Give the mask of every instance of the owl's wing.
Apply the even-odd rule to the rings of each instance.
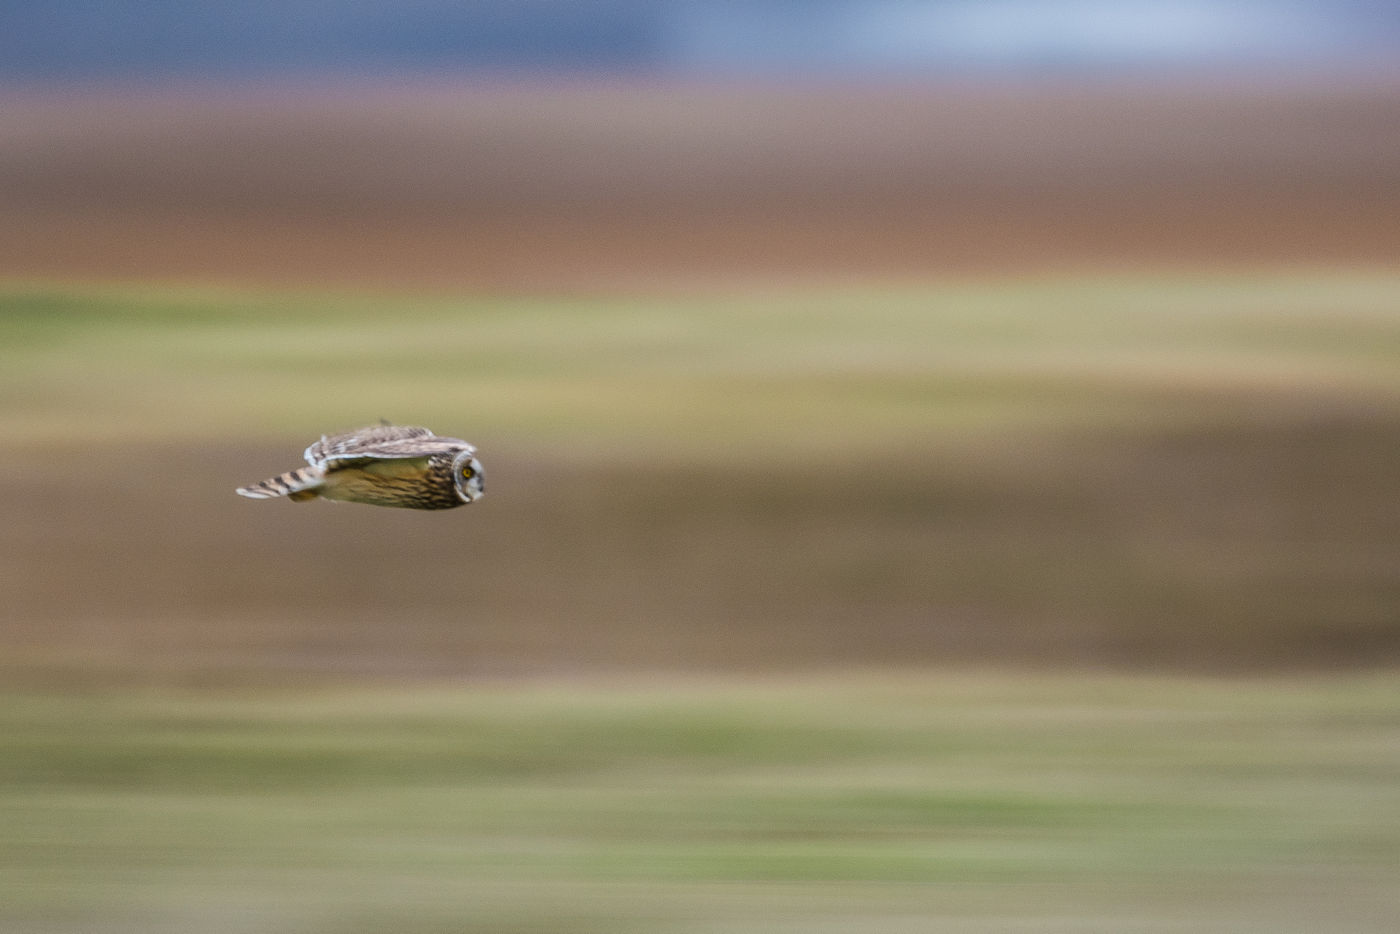
[[[383,425],[369,427],[346,433],[325,437],[309,446],[303,455],[311,465],[344,467],[357,462],[373,460],[421,458],[449,451],[475,450],[472,445],[459,439],[439,437],[424,427]]]

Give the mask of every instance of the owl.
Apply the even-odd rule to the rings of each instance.
[[[484,495],[483,471],[472,444],[455,438],[439,437],[426,428],[385,424],[322,438],[309,446],[303,454],[309,465],[236,490],[237,494],[257,500],[285,496],[295,502],[318,498],[393,507],[433,510],[451,508],[474,502]]]

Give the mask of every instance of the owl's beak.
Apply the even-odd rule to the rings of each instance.
[[[483,498],[485,490],[484,485],[484,473],[479,462],[472,460],[472,467],[474,474],[469,480],[459,486],[466,503],[471,504]]]

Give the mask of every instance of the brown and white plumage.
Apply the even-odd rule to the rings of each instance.
[[[260,500],[285,496],[294,501],[320,498],[402,508],[445,509],[473,502],[484,496],[484,477],[473,445],[460,439],[437,436],[424,427],[385,424],[320,438],[303,452],[309,465],[236,490],[239,495]]]

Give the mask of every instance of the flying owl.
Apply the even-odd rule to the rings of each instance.
[[[427,428],[384,424],[322,438],[305,449],[304,456],[309,465],[236,490],[239,495],[255,499],[267,499],[285,496],[295,502],[317,498],[395,507],[433,510],[451,508],[474,502],[484,495],[483,471],[472,444],[455,438],[439,437]]]

